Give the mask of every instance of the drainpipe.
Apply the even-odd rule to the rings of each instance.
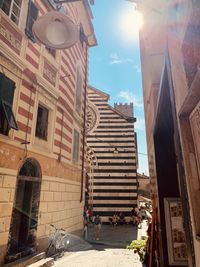
[[[88,67],[88,47],[86,44],[86,59],[85,72],[85,76],[84,93],[84,113],[83,130],[83,140],[82,157],[82,163],[81,180],[81,189],[80,202],[82,202],[83,198],[83,188],[84,178],[84,174],[85,152],[85,146],[86,128],[86,113],[87,95],[87,85]]]
[[[60,146],[60,151],[58,156],[58,160],[60,163],[62,156],[62,147],[63,133],[63,128],[64,116],[64,112],[62,108],[61,113],[62,113],[62,117],[61,121],[62,119],[61,124],[62,122],[61,127],[61,131]]]

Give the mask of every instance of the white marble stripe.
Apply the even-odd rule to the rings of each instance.
[[[123,149],[128,149],[130,148],[126,146],[131,146],[130,150],[131,148],[132,150],[134,146],[135,148],[135,144],[134,142],[130,142],[127,144],[128,143],[123,143],[115,142],[117,143],[102,142],[103,143],[91,142],[93,143],[88,143],[87,142],[88,146],[95,147],[108,146],[106,147],[110,148],[110,152],[112,148],[113,150],[113,147],[118,147],[116,148],[120,147],[120,152],[123,152],[122,148]],[[105,149],[104,150],[105,152]]]
[[[126,122],[128,121],[122,116],[121,116],[114,112],[115,113],[107,113],[107,109],[106,112],[106,114],[103,113],[103,110],[100,115],[100,120],[107,120],[107,117],[109,117],[109,120],[122,120]]]
[[[120,179],[116,178],[118,179],[112,179],[112,176],[111,179],[104,179],[104,177],[98,178],[93,177],[93,183],[97,183],[102,181],[106,183],[116,183],[119,189],[119,187],[118,183],[131,183],[129,184],[133,183],[131,184],[135,183],[136,186],[138,184],[136,184],[137,182],[137,178],[126,179],[123,177]],[[89,178],[89,182],[91,179],[92,178]]]
[[[93,177],[93,182],[96,183],[100,183],[98,182],[105,183],[136,183],[137,181],[137,179],[136,178],[130,179],[128,179],[128,180],[124,178],[114,179],[94,179]],[[90,179],[89,180],[90,182]]]
[[[95,152],[97,153],[95,153],[98,158],[98,156],[101,157],[113,157],[113,159],[117,159],[119,157],[132,157],[132,158],[136,156],[136,155],[135,151],[133,151],[130,153],[124,153],[120,152],[116,153],[101,153],[101,151],[105,151],[105,148],[104,150],[99,148],[95,149],[97,148],[93,148],[96,150],[99,150]],[[113,152],[113,148],[112,151],[110,152]]]
[[[135,147],[132,146],[135,144],[131,144],[132,147],[128,147],[120,146],[119,147],[115,146],[115,142],[112,146],[110,143],[107,143],[105,144],[109,145],[107,150],[105,151],[105,148],[103,148],[98,146],[93,148],[94,151],[95,149],[96,153],[103,151],[106,152],[108,151],[109,152],[114,152],[114,148],[117,147],[117,152],[121,154],[125,152],[127,156],[128,152],[133,153],[134,153]],[[118,153],[114,153],[115,154],[114,156],[118,155],[116,154]],[[87,144],[88,146],[90,145],[88,144]],[[90,146],[92,146],[91,143]],[[121,143],[120,145],[122,145]]]
[[[103,122],[98,125],[101,126],[107,126],[109,129],[109,126],[120,126],[121,125],[122,127],[122,122],[115,122],[111,124],[111,123],[107,121],[108,122]],[[133,123],[125,122],[123,122],[123,128],[126,126],[133,126]],[[130,128],[133,129],[135,128]]]
[[[93,211],[103,211],[101,212],[106,211],[110,211],[112,212],[115,211],[113,212],[117,211],[115,212],[126,211],[130,211],[133,209],[130,207],[93,207]],[[133,201],[132,204],[137,204],[137,200],[135,201]]]
[[[105,173],[94,173],[93,176],[96,177],[96,176],[101,177],[111,177],[112,179],[112,175],[113,176],[117,177],[115,176],[122,177],[129,177],[129,176],[133,177],[137,177],[137,174],[135,173],[125,173],[127,174],[121,173],[116,173],[118,174],[114,173],[109,173],[111,174]]]
[[[94,204],[132,204],[135,199],[129,200],[119,200],[121,199],[113,200],[108,199],[106,200],[95,200],[94,198],[93,203]]]
[[[132,133],[127,132],[123,132],[122,134],[122,132],[110,133],[111,132],[107,133],[100,133],[98,134],[100,137],[97,138],[101,138],[102,135],[103,139],[104,137],[109,136],[114,136],[112,135],[124,137],[132,135],[133,139],[134,137],[134,131],[132,131]],[[94,132],[89,134],[91,135],[87,138],[95,137],[96,134],[97,136],[97,134],[98,133]]]
[[[116,140],[114,141],[118,142],[125,141],[130,141],[131,143],[135,141],[135,140],[134,136],[130,137],[121,136],[108,138],[104,137],[102,137],[98,138],[100,137],[95,138],[97,137],[92,137],[88,136],[87,141],[91,141],[89,142],[93,141],[94,143],[98,142],[97,143],[102,141],[107,142]]]
[[[126,163],[136,163],[136,159],[120,159],[115,158],[111,159],[98,159],[98,163],[110,163],[108,162],[113,163],[123,163],[121,164]]]
[[[122,135],[125,131],[128,134],[132,134],[133,132],[133,128],[113,128],[107,127],[109,128],[98,128],[95,130],[95,134],[100,134],[105,133],[103,134],[107,133],[112,134],[110,135],[118,133]]]
[[[121,197],[125,196],[123,197],[137,197],[137,193],[136,192],[126,193],[120,193],[122,192],[118,193],[112,192],[113,193],[109,192],[104,193],[106,192],[95,192],[94,191],[93,196],[107,196],[118,197],[122,196]]]
[[[104,190],[104,189],[107,190],[117,189],[120,190],[136,190],[137,188],[138,187],[133,185],[127,186],[118,186],[114,185],[110,184],[112,185],[100,185],[102,186],[98,185],[98,186],[93,185],[93,190],[97,189]],[[90,190],[90,186],[89,184],[89,188]]]
[[[94,169],[108,170],[109,167],[109,170],[129,170],[130,172],[134,172],[132,171],[136,170],[136,166],[133,164],[130,166],[124,165],[126,164],[122,162],[120,166],[114,166],[110,165],[106,166],[98,166],[97,168],[95,167]]]

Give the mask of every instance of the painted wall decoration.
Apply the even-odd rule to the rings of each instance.
[[[168,251],[169,265],[176,265],[187,266],[187,249],[186,244],[185,233],[183,228],[182,207],[181,201],[180,198],[165,198],[164,201],[165,212],[166,228],[167,239]]]

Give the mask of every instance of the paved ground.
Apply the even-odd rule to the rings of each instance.
[[[72,242],[71,246],[68,251],[63,258],[60,259],[55,262],[55,267],[141,267],[142,265],[137,254],[136,254],[131,250],[126,249],[126,245],[130,243],[133,239],[142,239],[143,236],[146,236],[146,223],[144,222],[141,229],[137,229],[137,227],[129,226],[118,226],[114,227],[103,224],[99,241],[94,240],[93,232],[93,228],[90,228],[88,238],[89,243],[77,238],[76,240]]]
[[[126,248],[127,245],[133,240],[138,239],[142,239],[142,236],[146,236],[146,230],[147,226],[146,225],[146,221],[144,221],[141,229],[138,229],[138,228],[131,225],[123,225],[112,227],[114,226],[107,225],[103,225],[100,234],[100,240],[98,241],[97,242],[94,238],[94,229],[93,227],[89,227],[88,242],[92,243],[93,244],[102,244],[102,243],[111,247]]]
[[[118,249],[105,249],[101,250],[91,250],[83,252],[75,252],[72,254],[68,256],[66,256],[61,259],[57,261],[56,260],[55,266],[60,267],[142,267],[142,264],[139,262],[138,257],[136,254],[134,254],[132,250]]]

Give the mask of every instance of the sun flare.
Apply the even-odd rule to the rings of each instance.
[[[139,32],[143,25],[143,15],[133,7],[134,8],[131,8],[123,10],[119,19],[119,27],[121,34],[125,40],[136,40],[134,39],[138,38]]]

